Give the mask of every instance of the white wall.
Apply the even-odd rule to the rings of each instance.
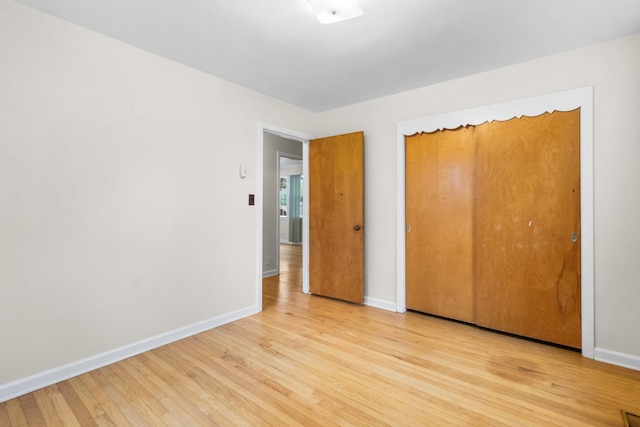
[[[280,242],[289,242],[289,221],[288,217],[281,216],[279,221],[280,223],[280,232],[279,234]]]
[[[279,213],[279,187],[278,164],[278,152],[294,154],[302,156],[302,142],[288,139],[270,133],[264,132],[263,161],[263,246],[262,261],[263,275],[266,276],[277,274],[279,270],[279,247],[280,237],[278,234],[277,224],[280,218]],[[268,256],[270,260],[270,265],[265,264]]]
[[[640,321],[640,311],[635,307],[640,299],[640,224],[636,219],[640,208],[640,193],[635,188],[640,179],[640,58],[640,39],[639,35],[427,87],[318,114],[315,134],[321,136],[365,130],[365,205],[367,229],[366,240],[366,297],[395,302],[395,269],[405,267],[395,265],[396,246],[396,124],[400,121],[550,93],[585,86],[594,86],[595,221],[596,353],[600,358],[619,359],[640,369],[640,340],[635,339]]]
[[[248,193],[257,193],[256,136],[259,120],[306,132],[313,131],[313,114],[129,46],[6,0],[0,0],[0,343],[0,385],[143,340],[173,330],[235,312],[249,313],[257,306],[256,226],[257,206],[248,206]],[[247,179],[238,178],[238,164],[248,165]]]

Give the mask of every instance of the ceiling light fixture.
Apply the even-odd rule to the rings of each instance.
[[[362,15],[364,13],[360,7],[357,0],[307,0],[315,12],[320,23],[325,24],[333,23],[355,18]]]

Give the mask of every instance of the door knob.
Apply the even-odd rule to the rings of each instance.
[[[360,225],[355,225],[354,228],[355,231],[359,231],[361,229]]]

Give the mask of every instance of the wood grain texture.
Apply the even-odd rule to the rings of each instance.
[[[364,298],[364,137],[362,132],[317,139],[310,141],[309,148],[309,249],[309,284],[311,293],[363,304]]]
[[[577,348],[581,348],[581,315],[580,240],[572,242],[572,233],[580,234],[580,201],[579,110],[575,110],[484,124],[476,128],[478,144],[476,227],[477,321],[479,325]]]
[[[286,265],[289,259],[301,266],[301,246],[283,245],[281,258],[283,274],[264,279],[263,312],[131,358],[13,400],[0,404],[0,426],[92,425],[87,414],[100,426],[366,426],[622,426],[621,409],[640,413],[640,372],[583,358],[579,353],[413,312],[400,314],[301,293],[301,271]]]
[[[406,138],[406,224],[412,228],[406,234],[406,306],[411,309],[472,323],[475,322],[475,181],[476,146],[473,127],[419,134]]]

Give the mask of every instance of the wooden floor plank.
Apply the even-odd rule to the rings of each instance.
[[[61,421],[61,425],[71,427],[82,427],[82,426],[77,417],[78,414],[83,415],[86,413],[84,406],[78,407],[72,409],[69,404],[74,402],[68,402],[65,397],[61,392],[58,383],[45,389],[50,400],[59,416]]]
[[[50,386],[33,392],[33,395],[44,420],[46,426],[64,426],[63,422],[53,403],[50,398],[49,392],[53,386]]]
[[[3,404],[0,404],[0,425],[5,426],[16,426],[20,424],[13,424],[9,416],[8,409],[10,402],[10,401]]]
[[[273,394],[269,395],[270,399],[266,400],[262,398],[263,392],[259,385],[253,383],[239,371],[234,367],[234,361],[224,360],[224,358],[212,358],[207,366],[218,380],[227,387],[227,393],[232,393],[236,397],[233,399],[243,403],[234,409],[262,416],[266,422],[273,425],[306,425],[298,420],[298,411],[282,412],[277,410],[278,396]],[[204,372],[193,361],[192,357],[188,355],[164,354],[163,357],[178,363],[183,366],[198,373]]]
[[[106,394],[101,386],[95,378],[101,374],[101,370],[97,370],[77,377],[80,381],[89,395],[81,394],[84,399],[91,399],[95,401],[96,405],[94,410],[99,423],[101,419],[112,423],[117,426],[130,426],[131,424],[116,403]]]
[[[45,421],[34,397],[34,393],[30,393],[25,395],[21,396],[16,399],[21,405],[28,426],[45,426]],[[1,426],[5,424],[0,423]]]
[[[82,400],[78,395],[74,389],[71,381],[63,381],[56,385],[60,394],[59,398],[65,409],[71,411],[78,424],[84,427],[90,427],[98,425],[94,416],[91,414]]]
[[[6,408],[8,419],[5,423],[17,426],[28,426],[27,420],[21,404],[17,398],[13,400],[8,402]],[[4,424],[0,420],[0,426]]]
[[[168,411],[160,402],[166,395],[153,386],[153,384],[135,370],[132,363],[117,363],[110,366],[113,370],[113,374],[110,378],[113,384],[126,391],[126,395],[135,395],[139,399],[145,402],[145,410],[151,411],[156,417],[160,418],[165,415]]]
[[[95,424],[101,427],[111,427],[115,425],[85,384],[82,380],[83,375],[71,379],[67,381],[74,391],[88,412],[95,422]],[[75,408],[75,404],[70,405]]]
[[[158,349],[153,352],[146,353],[144,363],[153,373],[148,377],[155,385],[163,390],[172,403],[182,408],[183,412],[191,413],[193,417],[200,420],[203,425],[211,424],[230,425],[231,420],[228,416],[226,407],[218,405],[218,395],[227,396],[227,390],[218,386],[218,381],[211,381],[217,386],[212,389],[208,389],[201,384],[197,375],[186,375],[182,373],[183,369],[175,369],[170,360],[164,359]],[[168,402],[163,400],[164,404]]]
[[[176,426],[252,426],[271,425],[374,426],[424,425],[525,426],[622,426],[621,409],[640,414],[640,372],[583,358],[579,353],[413,312],[400,314],[301,293],[301,246],[282,245],[281,274],[263,280],[263,312],[0,404],[0,427],[66,425],[130,426],[141,425]]]

